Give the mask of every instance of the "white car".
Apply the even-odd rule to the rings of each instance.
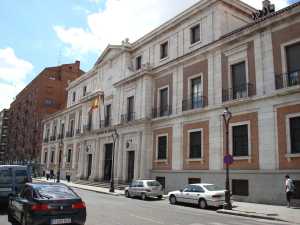
[[[221,205],[222,207],[225,202],[225,190],[213,184],[203,183],[200,183],[196,184],[190,184],[186,186],[182,190],[174,191],[168,193],[169,200],[171,204],[175,204],[180,202],[185,203],[198,204],[199,208],[204,209],[208,206],[220,207]]]

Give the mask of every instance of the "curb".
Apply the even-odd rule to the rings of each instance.
[[[233,215],[238,216],[248,217],[253,218],[264,219],[276,221],[286,222],[290,222],[291,221],[284,220],[279,218],[262,215],[259,215],[251,213],[248,213],[240,211],[230,210],[220,209],[216,211],[217,213]]]

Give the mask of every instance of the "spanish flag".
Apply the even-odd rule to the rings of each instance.
[[[93,110],[99,107],[100,104],[99,99],[97,96],[95,99],[94,97],[94,99],[90,101],[91,110]]]

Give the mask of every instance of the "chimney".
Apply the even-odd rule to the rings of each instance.
[[[76,70],[78,70],[79,72],[80,68],[80,61],[78,60],[75,61],[75,66]]]

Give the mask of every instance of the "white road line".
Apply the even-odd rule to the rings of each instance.
[[[140,219],[151,222],[158,224],[166,224],[164,223],[159,221],[149,218],[136,215],[132,214],[130,214],[130,216]]]

